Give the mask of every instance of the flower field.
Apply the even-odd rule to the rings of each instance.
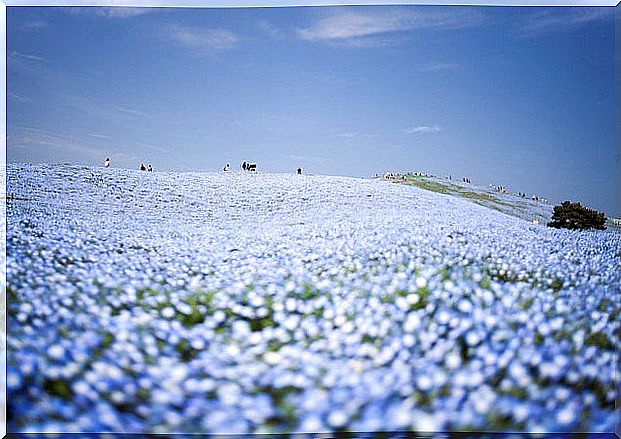
[[[481,206],[464,198],[379,180],[282,174],[145,172],[60,165],[7,165],[7,192],[16,196],[6,202],[8,431],[245,433],[347,431],[613,431],[619,412],[614,409],[619,379],[614,370],[619,361],[621,296],[621,235],[618,231],[578,232],[552,229]]]

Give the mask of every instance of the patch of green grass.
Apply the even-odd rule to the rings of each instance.
[[[490,281],[491,280],[489,275],[487,274],[485,274],[482,278],[481,282],[480,283],[481,288],[488,290],[490,287],[491,286]]]
[[[505,368],[500,368],[497,373],[490,379],[489,384],[494,388],[498,387],[502,381],[507,376],[507,372]]]
[[[506,213],[511,213],[510,209],[515,209],[524,210],[527,208],[522,205],[513,204],[502,200],[490,194],[483,192],[461,191],[456,194],[464,198],[471,200],[480,205],[487,207]]]
[[[517,216],[516,211],[524,213],[529,209],[522,203],[505,201],[487,192],[473,190],[469,190],[457,184],[451,182],[435,181],[433,178],[408,175],[406,180],[395,180],[395,183],[413,185],[425,190],[447,195],[455,195],[463,198],[481,206],[495,210],[513,216]]]
[[[383,303],[395,303],[395,299],[393,295],[387,294],[383,294],[385,295],[380,296],[380,302]]]
[[[284,345],[283,343],[277,340],[270,340],[268,343],[267,348],[267,352],[275,352],[281,349]]]
[[[449,269],[450,268],[445,267],[440,270],[441,279],[442,281],[446,281],[450,279],[451,277],[451,273]],[[449,236],[451,236],[450,234]]]
[[[138,303],[141,303],[146,295],[155,295],[156,291],[156,290],[146,288],[144,289],[141,288],[136,291],[136,296]]]
[[[610,303],[611,303],[609,299],[607,298],[603,298],[600,302],[597,309],[600,312],[605,312]]]
[[[323,312],[324,312],[323,308],[318,308],[314,310],[312,314],[313,315],[318,319],[322,319],[323,317]]]
[[[190,328],[204,322],[206,316],[198,310],[197,305],[192,305],[192,311],[186,315],[184,313],[180,319],[182,325],[187,328]]]
[[[425,177],[407,177],[406,181],[400,180],[396,180],[400,183],[414,185],[420,188],[434,192],[445,194],[451,194],[455,193],[455,190],[448,186],[443,184],[425,179]]]
[[[100,343],[100,348],[102,349],[106,349],[111,345],[114,340],[114,337],[112,333],[109,332],[105,333],[105,334],[101,344]]]
[[[451,386],[447,384],[444,384],[438,391],[438,397],[444,398],[450,396],[451,392]]]
[[[567,340],[571,342],[573,336],[571,332],[566,329],[561,329],[554,334],[554,339],[558,341],[559,340],[563,340],[563,339]]]
[[[502,414],[492,410],[486,416],[487,424],[489,431],[523,431],[524,425],[520,423],[515,422],[510,415],[506,414]]]
[[[489,194],[469,191],[462,191],[457,194],[461,196],[468,199],[485,201],[494,203],[498,203],[507,204],[502,202],[495,197]]]
[[[551,282],[550,287],[550,288],[557,292],[561,290],[562,289],[564,284],[562,280],[558,278],[556,278]]]
[[[298,297],[305,300],[309,300],[320,296],[319,292],[315,289],[309,284],[304,284],[304,288],[302,293],[298,295]]]
[[[534,302],[534,298],[532,297],[522,302],[522,304],[520,306],[522,309],[527,310],[532,306]]]
[[[180,356],[181,360],[186,363],[192,361],[198,355],[199,351],[193,348],[190,344],[186,339],[182,339],[175,347],[175,349]]]
[[[426,307],[428,303],[428,298],[430,294],[430,291],[428,287],[424,287],[417,290],[416,293],[419,297],[420,298],[418,302],[414,304],[410,305],[410,311],[422,309]]]
[[[534,337],[534,343],[536,346],[540,346],[543,343],[544,339],[542,335],[538,332],[537,332]]]
[[[69,401],[72,399],[72,392],[69,383],[62,379],[58,379],[46,378],[43,383],[43,390],[50,395],[61,398],[64,400]]]
[[[148,401],[150,397],[150,393],[147,389],[143,388],[139,388],[137,392],[136,393],[136,399],[138,399],[140,401]]]
[[[191,305],[197,305],[201,304],[207,306],[211,305],[217,293],[216,291],[201,291],[187,298],[186,301]]]
[[[256,332],[261,331],[266,328],[275,326],[275,322],[273,320],[271,315],[261,318],[256,318],[248,319],[251,331]]]
[[[14,288],[7,284],[6,287],[6,292],[7,304],[14,304],[21,303],[21,302],[17,293]]]
[[[279,428],[283,427],[287,429],[291,429],[296,425],[297,419],[294,407],[287,402],[287,397],[292,394],[300,392],[299,390],[292,386],[287,386],[280,388],[269,387],[260,387],[256,389],[256,393],[263,393],[269,395],[272,400],[274,405],[277,409],[275,414],[273,416],[266,420],[266,425],[273,428]]]
[[[378,339],[377,337],[373,337],[367,334],[366,334],[361,337],[361,343],[367,343],[369,344],[376,345],[378,341]]]
[[[606,386],[599,381],[594,379],[583,379],[574,384],[568,383],[569,387],[573,387],[578,393],[582,393],[585,391],[589,391],[597,398],[598,404],[601,408],[610,408],[614,407],[614,397],[612,400],[608,400],[607,396],[608,390],[607,386]]]
[[[500,270],[497,271],[489,270],[489,276],[494,280],[499,282],[512,283],[516,283],[520,282],[520,279],[515,273],[509,272],[500,273]]]
[[[419,406],[423,408],[430,408],[432,404],[432,399],[431,395],[425,392],[417,392],[414,397],[417,406]]]
[[[97,359],[101,357],[106,349],[107,349],[111,346],[114,341],[114,335],[110,332],[106,332],[104,335],[102,340],[98,347],[93,350],[92,357],[93,359]]]
[[[268,295],[264,297],[264,303],[265,307],[269,310],[271,310],[274,304],[274,298],[271,296]]]
[[[596,332],[598,333],[593,333],[588,336],[585,341],[586,345],[596,346],[602,349],[609,350],[614,350],[615,348],[613,344],[605,334],[600,332]]]
[[[345,275],[349,274],[353,274],[357,272],[359,270],[354,266],[349,266],[347,267],[346,267],[342,270]]]
[[[507,392],[509,395],[515,397],[515,398],[525,400],[528,396],[528,394],[525,388],[519,387],[514,387]]]

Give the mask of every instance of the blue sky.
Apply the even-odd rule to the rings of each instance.
[[[7,7],[7,158],[9,162],[68,162],[99,166],[107,155],[116,167],[137,168],[141,162],[151,163],[156,170],[218,170],[227,162],[236,168],[242,160],[258,161],[261,171],[292,172],[298,164],[311,173],[368,176],[376,172],[421,170],[456,177],[469,176],[473,182],[502,184],[515,191],[541,194],[555,203],[569,198],[621,217],[621,154],[615,140],[614,63],[614,8],[552,8],[401,6],[246,8],[242,9]]]

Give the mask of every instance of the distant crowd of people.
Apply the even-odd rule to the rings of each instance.
[[[435,175],[423,172],[410,172],[403,174],[395,173],[388,171],[383,174],[383,176],[378,173],[373,174],[373,178],[382,178],[386,180],[390,180],[401,179],[405,180],[408,176],[413,177],[435,177]],[[494,190],[500,193],[512,195],[524,198],[526,198],[526,194],[522,192],[510,193],[504,185],[498,185],[490,184],[489,187]],[[534,194],[530,197],[531,200],[547,204],[549,203],[548,199],[539,196]],[[466,176],[462,178],[462,182],[465,183],[472,184],[471,179]],[[446,173],[443,178],[447,180],[452,180],[452,175]]]
[[[240,166],[243,171],[256,172],[257,170],[257,165],[255,162],[251,162],[243,161],[241,165]],[[223,172],[229,172],[230,170],[230,164],[228,163],[227,162],[223,168]],[[302,173],[302,168],[298,166],[296,170],[296,175],[301,175]]]
[[[257,164],[253,162],[242,161],[241,168],[244,171],[257,172]],[[153,172],[152,164],[148,164],[146,167],[144,163],[140,163],[139,170],[142,171]],[[106,157],[103,163],[104,167],[106,168],[110,167],[111,160],[110,157]],[[230,164],[226,163],[222,170],[225,172],[230,172]],[[302,169],[299,165],[296,170],[296,175],[302,175]]]
[[[253,162],[248,162],[244,161],[241,165],[241,167],[243,171],[247,171],[256,172],[257,168],[257,164]]]
[[[144,163],[141,163],[139,167],[140,172],[141,171],[145,171],[152,172],[153,170],[151,163],[150,165],[149,163],[146,167]],[[106,157],[103,163],[104,167],[106,168],[110,167],[111,160],[110,157]]]

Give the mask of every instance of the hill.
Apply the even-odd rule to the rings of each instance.
[[[492,187],[487,187],[470,183],[466,183],[455,180],[449,180],[431,176],[408,174],[405,180],[395,179],[394,182],[410,185],[438,193],[463,198],[479,205],[531,222],[535,220],[544,225],[549,221],[554,207],[544,202],[532,200],[530,196],[523,197],[516,194],[498,191]]]
[[[7,378],[9,431],[91,431],[219,433],[314,431],[438,431],[470,429],[492,431],[611,431],[615,424],[615,371],[619,339],[621,234],[613,231],[585,232],[552,229],[505,214],[504,197],[494,201],[470,189],[447,189],[444,195],[418,187],[439,182],[400,185],[371,179],[256,173],[171,173],[49,165],[7,165],[7,191],[16,197],[6,201],[8,328]],[[529,209],[515,208],[514,213],[532,215]]]

